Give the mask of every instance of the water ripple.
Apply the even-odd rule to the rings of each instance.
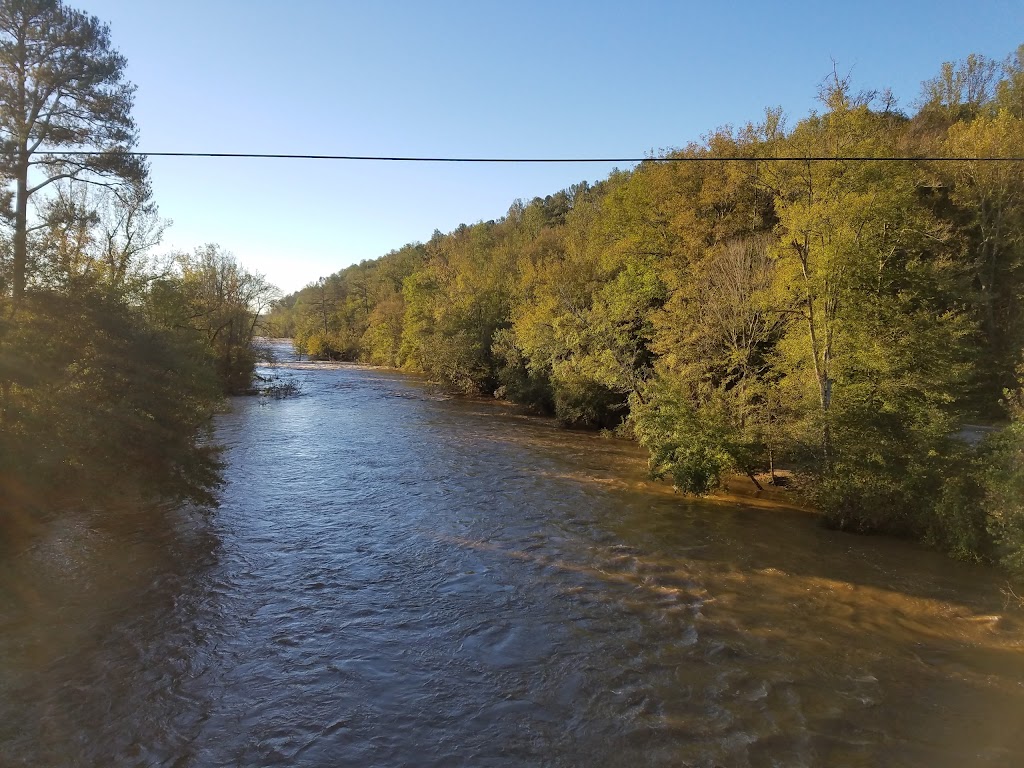
[[[110,524],[87,517],[55,522],[34,545],[0,562],[0,741],[3,764],[24,766],[567,765],[603,766],[1024,765],[1019,713],[1024,710],[1024,656],[1019,619],[1003,610],[992,573],[953,564],[902,542],[857,539],[819,529],[804,515],[688,503],[644,479],[642,458],[631,444],[565,431],[497,405],[449,398],[413,379],[383,371],[305,364],[294,369],[302,397],[266,403],[241,398],[217,425],[230,462],[222,506],[208,521],[183,511],[134,510]]]

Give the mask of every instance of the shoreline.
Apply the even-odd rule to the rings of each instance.
[[[771,509],[794,512],[821,518],[822,512],[805,504],[791,491],[781,487],[769,485],[767,475],[757,475],[764,488],[757,490],[746,475],[737,472],[724,479],[722,487],[704,496],[678,495],[683,498],[719,505],[740,505],[767,510]],[[377,371],[400,374],[418,380],[427,385],[442,388],[447,395],[467,401],[493,405],[508,409],[518,409],[521,414],[546,421],[554,426],[558,426],[556,418],[547,414],[539,413],[523,404],[479,394],[469,394],[452,390],[440,382],[430,380],[422,373],[396,367],[347,361],[303,360],[264,362],[259,366],[274,369],[317,370],[354,370]],[[599,435],[599,430],[560,427],[568,430]],[[290,343],[291,339],[264,339],[270,343]],[[651,482],[671,488],[665,480],[652,480]],[[639,447],[636,441],[625,438],[615,437],[619,439]]]

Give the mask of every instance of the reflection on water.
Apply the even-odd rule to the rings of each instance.
[[[899,541],[858,538],[819,529],[805,513],[690,503],[645,480],[642,458],[633,445],[560,429],[497,405],[446,398],[416,381],[384,371],[308,366],[293,370],[305,394],[289,401],[238,400],[218,426],[230,465],[222,506],[209,520],[186,512],[134,510],[103,521],[87,515],[53,524],[26,544],[8,546],[0,557],[0,761],[4,765],[375,765],[1010,766],[1024,764],[1024,650],[1020,618],[1004,609],[996,573],[959,565]]]

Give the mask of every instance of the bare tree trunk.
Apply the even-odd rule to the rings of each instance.
[[[6,426],[8,420],[8,409],[10,400],[11,386],[11,381],[5,379],[0,386],[0,414],[0,427]]]
[[[27,279],[27,214],[28,192],[28,162],[27,153],[21,152],[19,157],[16,169],[17,177],[17,184],[15,214],[15,228],[13,240],[13,288],[12,297],[13,309],[18,307],[24,295]]]
[[[763,491],[764,489],[753,473],[750,469],[746,469],[745,472],[757,489],[759,491]]]

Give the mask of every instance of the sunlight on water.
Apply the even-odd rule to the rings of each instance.
[[[221,508],[208,519],[192,512],[129,509],[113,515],[81,514],[43,526],[20,543],[8,542],[0,562],[0,742],[4,765],[374,765],[1011,766],[1024,764],[1024,649],[1021,616],[1004,606],[999,576],[893,540],[859,538],[823,530],[805,512],[687,501],[645,480],[642,456],[633,444],[567,431],[495,404],[454,399],[395,373],[350,367],[284,363],[301,382],[302,396],[282,401],[238,400],[217,426],[230,463]]]

